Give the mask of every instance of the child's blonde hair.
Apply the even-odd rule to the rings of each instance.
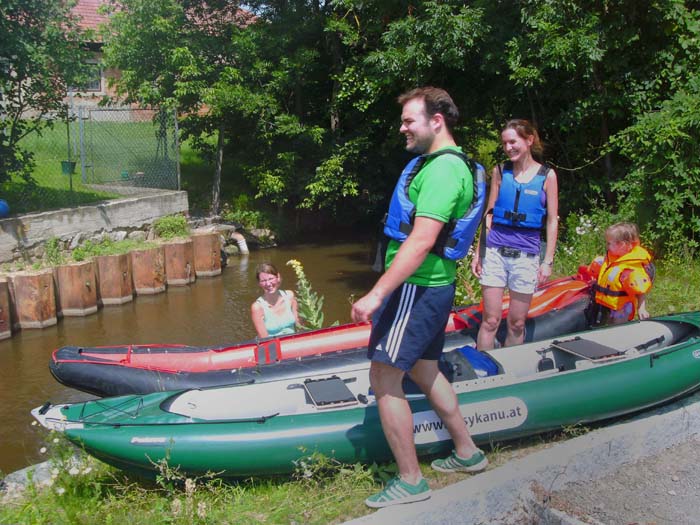
[[[626,242],[630,244],[638,244],[640,241],[640,237],[639,230],[636,224],[628,222],[619,222],[608,227],[605,232],[605,238],[617,242]]]

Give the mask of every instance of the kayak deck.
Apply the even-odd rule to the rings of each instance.
[[[465,344],[465,338],[457,336],[446,338],[446,351],[452,365],[462,369],[453,385],[456,392],[473,391],[538,379],[548,375],[561,374],[595,366],[602,366],[624,359],[629,359],[670,346],[699,332],[695,326],[677,322],[646,321],[581,333],[566,340],[554,339],[513,347],[496,349],[488,353],[490,358],[500,366],[497,374],[481,378],[465,369],[471,366],[467,358],[460,355],[457,349]],[[369,362],[360,362],[353,365],[320,374],[263,383],[189,390],[173,396],[160,407],[168,412],[201,421],[226,420],[266,416],[310,413],[322,409],[344,408],[350,405],[366,405],[374,402],[369,380]],[[343,394],[351,393],[356,402],[331,402],[321,408],[314,403],[306,381],[312,381],[336,377],[345,388],[339,392]],[[597,349],[605,347],[613,354],[593,359],[573,352],[565,346],[573,341],[577,343],[578,353],[585,352],[586,347]],[[238,399],[236,389],[244,388],[245,400]],[[549,359],[552,363],[552,367],[543,367],[541,363]]]

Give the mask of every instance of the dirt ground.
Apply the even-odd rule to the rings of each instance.
[[[583,483],[579,482],[568,484],[564,490],[552,493],[549,505],[579,519],[585,523],[601,523],[608,525],[700,525],[700,438],[693,439],[667,449],[662,453],[624,466],[614,473],[593,482]]]

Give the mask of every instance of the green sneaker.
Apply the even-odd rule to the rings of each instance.
[[[476,472],[484,470],[488,464],[488,460],[485,455],[481,450],[477,450],[470,458],[466,459],[459,457],[453,449],[451,456],[444,459],[436,459],[431,464],[432,468],[437,471],[450,473],[453,472]]]
[[[400,475],[390,480],[382,491],[371,496],[366,499],[365,503],[368,507],[375,508],[381,508],[394,505],[422,501],[430,498],[431,494],[431,490],[426,480],[422,478],[418,484],[414,485],[408,483],[400,478]]]

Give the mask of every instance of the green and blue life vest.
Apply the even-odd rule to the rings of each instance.
[[[444,149],[431,154],[421,155],[411,160],[404,169],[394,190],[387,215],[384,222],[384,233],[390,238],[403,243],[412,231],[415,218],[415,206],[409,197],[409,188],[412,181],[428,160],[443,154],[454,154],[464,161],[472,174],[474,187],[472,203],[461,218],[451,219],[443,227],[431,251],[441,257],[448,259],[457,260],[465,257],[473,241],[474,236],[482,218],[486,197],[485,170],[481,165],[468,158],[464,153],[450,149]]]

